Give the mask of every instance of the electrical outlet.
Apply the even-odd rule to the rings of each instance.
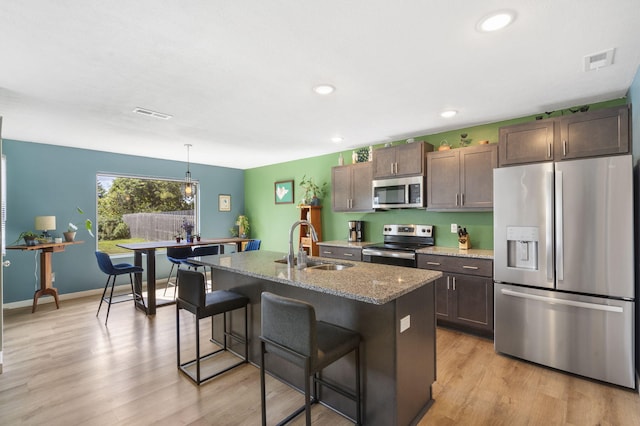
[[[458,231],[458,225],[456,224],[451,224],[451,233],[457,233]]]
[[[51,275],[51,281],[52,283],[55,282],[55,272],[52,272]]]

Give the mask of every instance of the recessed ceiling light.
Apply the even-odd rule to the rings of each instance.
[[[511,11],[499,11],[486,16],[479,21],[477,25],[477,29],[482,32],[491,32],[499,30],[504,28],[510,24],[515,20],[515,12]]]
[[[441,113],[441,116],[445,118],[449,118],[454,117],[457,113],[457,111],[455,110],[446,110]]]
[[[323,95],[327,95],[332,93],[335,91],[335,87],[331,85],[327,84],[322,84],[314,87],[313,90],[318,94]]]
[[[335,136],[331,138],[331,141],[334,143],[339,143],[343,142],[343,138],[339,136]]]

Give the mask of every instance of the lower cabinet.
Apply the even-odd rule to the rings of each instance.
[[[331,246],[319,244],[320,247],[319,256],[328,258],[353,260],[354,261],[362,261],[362,248],[345,247]]]
[[[492,272],[493,264],[492,260],[438,255],[424,255],[418,254],[418,268],[437,270],[443,271],[443,276],[437,280],[435,285],[436,301],[436,316],[438,324],[455,328],[493,338],[493,285]]]

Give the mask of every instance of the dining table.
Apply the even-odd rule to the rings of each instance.
[[[117,244],[117,246],[134,252],[134,264],[142,268],[142,255],[146,255],[146,267],[144,267],[147,275],[147,291],[146,306],[144,300],[136,301],[137,307],[145,311],[147,315],[155,315],[157,307],[176,303],[173,298],[166,300],[158,301],[156,295],[156,262],[155,257],[157,249],[163,249],[177,247],[187,247],[213,245],[219,245],[220,249],[219,253],[224,255],[224,249],[225,245],[236,245],[236,252],[242,251],[242,244],[252,240],[248,238],[231,237],[227,238],[203,238],[189,242],[183,240],[179,242],[175,240],[165,241],[153,241],[134,243],[127,243]],[[135,289],[142,289],[142,274],[135,274]]]

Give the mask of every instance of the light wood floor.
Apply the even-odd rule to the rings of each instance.
[[[251,365],[242,366],[199,387],[187,380],[176,368],[174,307],[161,307],[155,317],[146,317],[127,303],[112,305],[108,328],[104,326],[104,312],[95,318],[99,297],[62,301],[60,311],[52,304],[40,304],[35,315],[27,308],[5,310],[4,374],[0,375],[0,425],[26,424],[69,425],[79,424],[102,425],[127,424],[260,425],[259,370]],[[433,388],[436,401],[419,425],[535,425],[560,424],[583,425],[640,425],[640,397],[637,393],[571,376],[495,354],[491,341],[443,329],[437,329],[437,356],[438,378]],[[270,425],[302,403],[302,396],[274,379],[268,379],[268,404]],[[315,405],[314,424],[323,425],[351,424],[325,407]],[[193,316],[185,312],[180,319],[184,342],[193,341]],[[293,424],[303,424],[302,418]]]

